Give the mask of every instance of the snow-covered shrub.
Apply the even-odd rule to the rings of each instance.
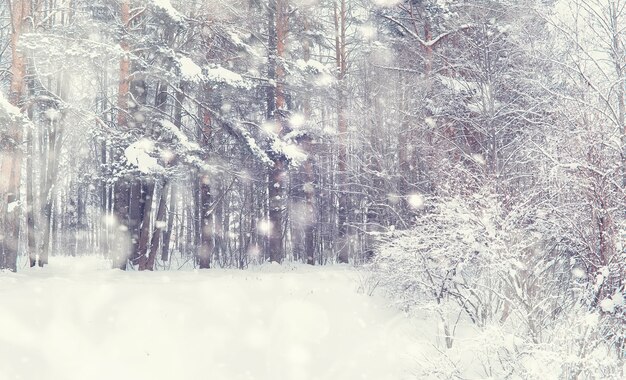
[[[506,209],[496,197],[486,192],[467,198],[428,199],[431,208],[418,217],[415,228],[382,235],[378,253],[372,267],[381,282],[402,308],[406,310],[434,302],[440,304],[449,301],[455,302],[475,325],[482,326],[493,320],[504,321],[511,317],[522,319],[533,334],[539,333],[541,321],[558,312],[564,306],[546,298],[540,291],[558,291],[560,282],[571,277],[563,245],[541,230],[545,229],[532,213]]]
[[[549,212],[549,216],[542,222],[555,241],[561,242],[557,247],[556,256],[569,260],[573,279],[560,289],[576,293],[572,298],[578,301],[574,307],[601,315],[598,324],[596,340],[611,344],[615,355],[625,358],[624,342],[626,321],[623,302],[624,284],[626,277],[626,254],[624,242],[625,238],[624,188],[619,186],[622,180],[621,168],[615,164],[621,161],[617,150],[602,150],[597,147],[604,146],[612,131],[600,115],[573,112],[582,121],[589,119],[597,120],[582,131],[561,130],[546,139],[543,153],[538,151],[535,156],[544,156],[544,172],[539,173],[538,178],[544,190],[539,200]],[[563,298],[564,294],[557,294],[555,298]],[[558,250],[567,245],[565,252]],[[564,145],[563,141],[573,141]]]
[[[423,213],[417,217],[415,226],[407,231],[396,231],[379,236],[377,255],[368,268],[375,279],[401,309],[421,315],[436,315],[439,320],[439,342],[445,343],[446,350],[441,350],[439,359],[433,357],[431,365],[424,363],[423,376],[444,376],[441,367],[442,363],[448,363],[447,373],[471,373],[478,377],[512,378],[587,378],[600,373],[603,378],[618,378],[621,366],[614,348],[624,342],[623,326],[617,322],[623,319],[623,296],[619,291],[600,302],[601,311],[589,301],[603,278],[591,281],[578,256],[582,248],[572,232],[560,221],[560,216],[548,202],[532,207],[522,203],[517,207],[508,205],[486,190],[469,197],[430,198],[426,200]],[[471,359],[466,358],[468,350],[474,353]]]

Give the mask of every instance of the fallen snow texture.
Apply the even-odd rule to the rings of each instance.
[[[183,21],[183,17],[180,12],[177,11],[172,5],[170,1],[171,0],[154,0],[154,2],[155,6],[163,10],[172,20],[176,22],[180,22]]]
[[[21,118],[21,114],[18,108],[11,104],[6,98],[2,92],[0,92],[0,117],[4,117],[8,116],[10,119],[14,120],[18,118]]]
[[[248,147],[254,156],[267,166],[273,166],[273,161],[269,157],[266,152],[261,149],[252,135],[244,128],[236,124],[233,128],[238,132],[239,132],[245,141]]]
[[[179,129],[176,125],[169,121],[164,119],[159,121],[159,124],[166,129],[175,136],[181,146],[187,150],[199,150],[200,148],[198,144],[194,142],[190,142],[189,139],[185,133]]]
[[[201,67],[196,64],[193,60],[187,57],[178,57],[178,64],[181,74],[182,79],[185,81],[195,82],[202,79],[202,71]]]
[[[129,379],[242,380],[356,379],[395,380],[411,378],[405,368],[415,360],[406,355],[410,324],[407,319],[387,307],[384,300],[357,293],[357,275],[347,267],[290,267],[270,265],[247,271],[219,270],[139,273],[104,269],[109,265],[103,261],[70,259],[52,257],[48,268],[21,268],[19,273],[0,273],[0,291],[3,301],[0,313],[0,379],[93,380]]]
[[[124,152],[127,160],[130,164],[137,167],[142,173],[149,174],[160,173],[164,171],[163,167],[159,165],[157,159],[148,154],[154,151],[154,145],[149,139],[142,139],[128,146]]]
[[[215,66],[211,67],[208,67],[206,76],[208,80],[219,83],[227,84],[233,87],[246,88],[251,88],[249,83],[240,75],[221,66]]]
[[[272,146],[272,150],[277,153],[280,153],[286,157],[289,161],[292,166],[297,167],[299,166],[307,160],[308,156],[305,152],[300,149],[297,145],[277,139],[274,139]]]

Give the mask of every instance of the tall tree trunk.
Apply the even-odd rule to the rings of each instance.
[[[139,237],[137,249],[135,253],[135,262],[140,270],[153,269],[148,267],[148,253],[149,245],[148,245],[152,235],[152,225],[151,221],[153,200],[154,198],[155,184],[153,179],[146,179],[142,187],[141,201],[143,205],[141,208],[141,224],[138,230],[139,232]]]
[[[211,268],[211,262],[215,245],[214,238],[214,216],[211,207],[213,200],[211,190],[209,173],[201,173],[199,180],[200,182],[200,239],[199,253],[197,255],[198,264],[201,269]],[[201,115],[203,126],[201,132],[200,140],[204,148],[208,149],[212,133],[211,122],[211,116],[207,111],[203,110]],[[208,99],[208,88],[205,88],[205,95]],[[205,160],[209,157],[205,155]]]
[[[335,41],[335,55],[337,70],[338,87],[337,94],[337,119],[339,141],[338,144],[338,166],[337,181],[339,188],[337,194],[338,214],[337,212],[338,235],[336,243],[337,260],[341,263],[347,263],[349,260],[349,251],[348,222],[347,218],[348,214],[349,200],[347,194],[347,138],[348,138],[346,86],[345,79],[347,68],[346,31],[346,19],[347,15],[346,0],[339,0],[340,5],[335,0],[334,5]]]
[[[51,241],[54,231],[52,222],[54,218],[54,205],[57,198],[57,193],[58,189],[57,182],[59,166],[59,160],[61,152],[61,148],[63,129],[63,121],[60,117],[56,119],[51,119],[48,128],[48,145],[43,163],[45,166],[45,186],[42,187],[42,197],[43,213],[42,227],[43,231],[42,244],[38,265],[41,267],[48,263],[48,259],[52,248]],[[58,80],[57,94],[62,100],[66,96],[65,92],[62,88],[63,77],[61,76]]]
[[[0,242],[0,269],[17,270],[17,257],[19,244],[20,226],[20,193],[22,158],[23,122],[15,121],[8,126],[8,136],[11,146],[4,148],[0,158],[0,186],[0,227],[4,232],[4,237]],[[11,23],[12,31],[10,44],[12,54],[10,92],[9,101],[15,106],[20,107],[22,103],[25,84],[26,60],[23,54],[18,50],[18,43],[21,35],[29,30],[30,1],[24,0],[13,0],[11,4]]]
[[[145,123],[145,116],[148,92],[147,83],[143,75],[143,66],[136,62],[131,65],[129,58],[130,47],[127,34],[122,38],[121,46],[125,54],[120,63],[120,78],[118,98],[118,128],[128,129],[131,127],[142,135],[148,134]],[[131,259],[134,264],[139,264],[140,269],[145,266],[150,230],[150,222],[152,206],[152,200],[154,189],[154,180],[150,178],[146,179],[133,179],[129,187],[130,191],[128,214],[128,229],[131,239]],[[130,20],[130,10],[129,1],[125,0],[121,5],[121,20],[124,27],[128,29]],[[121,186],[118,190],[124,190]]]
[[[268,76],[273,79],[273,84],[268,85],[267,96],[267,109],[268,119],[273,120],[275,138],[280,139],[285,133],[285,125],[284,114],[286,103],[284,89],[284,77],[285,73],[282,61],[285,57],[288,16],[288,5],[287,0],[271,0],[268,10],[268,53],[269,57]],[[284,156],[279,151],[272,154],[273,165],[268,174],[269,220],[269,240],[268,249],[270,262],[282,262],[284,255],[284,223],[285,191],[287,162]]]
[[[208,180],[205,175],[201,180],[200,188],[201,206],[201,239],[200,250],[198,254],[198,264],[200,269],[211,268],[211,259],[213,254],[214,244],[213,232],[214,228],[213,216],[211,208],[212,198],[210,187],[208,183]]]
[[[131,192],[129,214],[129,229],[132,241],[131,260],[141,270],[145,267],[147,256],[147,247],[149,240],[154,188],[155,186],[154,179],[150,178],[149,175],[140,175],[140,178],[133,181],[131,185]],[[149,135],[144,115],[147,111],[148,87],[143,73],[144,69],[143,65],[136,62],[132,62],[131,67],[130,93],[129,98],[133,100],[126,104],[128,113],[126,116],[128,118],[129,124],[139,135]]]
[[[290,184],[290,201],[294,203],[290,208],[291,243],[295,260],[302,260],[311,265],[315,265],[315,231],[317,226],[316,215],[315,194],[316,190],[315,183],[312,136],[306,135],[298,139],[298,143],[303,152],[307,154],[308,158],[299,169]],[[309,120],[312,116],[311,105],[311,91],[306,89],[302,95],[302,110],[305,120]],[[311,58],[311,39],[305,37],[302,42],[303,60],[308,63]],[[310,30],[310,20],[304,17],[303,22],[304,34],[307,35]]]
[[[163,234],[163,240],[161,256],[161,261],[168,261],[170,257],[170,247],[171,237],[174,226],[174,219],[176,214],[177,204],[177,187],[175,184],[171,184],[170,187],[169,204],[169,208],[167,211],[167,226]],[[166,194],[162,195],[166,197]]]
[[[126,241],[129,230],[129,207],[131,187],[130,183],[130,179],[125,176],[120,176],[115,182],[113,190],[113,212],[116,218],[116,223],[113,240],[113,264],[114,268],[125,270],[127,266],[128,256],[130,252]],[[120,61],[118,95],[117,126],[119,130],[126,130],[128,127],[127,114],[128,116],[128,101],[130,86],[130,59],[129,55],[130,47],[127,36],[123,35],[120,45],[124,54]],[[125,33],[127,33],[128,26],[130,19],[130,8],[128,0],[123,0],[121,4],[120,13],[120,19]],[[119,161],[122,159],[122,151],[121,147],[116,147],[112,160]]]
[[[142,270],[154,270],[155,263],[160,239],[163,230],[166,225],[165,220],[165,213],[167,205],[167,200],[170,184],[166,178],[163,182],[159,203],[156,216],[156,221],[152,235],[149,248],[149,252],[143,268],[139,268]]]
[[[131,242],[131,246],[130,257],[131,263],[136,263],[138,255],[140,228],[143,217],[143,208],[144,204],[142,201],[142,192],[143,188],[141,179],[132,179],[130,186],[129,204],[128,225],[128,230],[130,234]]]

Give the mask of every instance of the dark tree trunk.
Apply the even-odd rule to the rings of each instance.
[[[210,183],[210,173],[200,173],[198,186],[199,190],[199,234],[200,239],[197,256],[197,262],[200,269],[206,269],[211,267],[213,255],[214,255],[215,241],[214,237],[215,217],[213,214],[212,206],[213,200]],[[205,108],[199,109],[199,116],[201,120],[202,126],[198,131],[198,137],[205,152],[203,157],[206,161],[209,157],[208,152],[212,136],[212,120],[211,115]],[[203,89],[203,98],[208,102],[210,98],[210,87],[206,85]]]
[[[152,234],[152,228],[151,219],[155,185],[154,180],[148,179],[143,184],[141,199],[143,201],[141,225],[139,229],[139,238],[135,261],[139,270],[153,269],[148,266],[148,244]]]
[[[163,186],[160,197],[159,204],[157,211],[155,227],[152,235],[148,257],[145,264],[144,270],[154,270],[156,257],[160,239],[165,223],[165,213],[167,205],[167,200],[170,184],[168,180],[165,180]]]
[[[170,245],[171,237],[174,226],[174,219],[176,212],[176,207],[177,203],[176,198],[177,197],[176,190],[176,185],[172,184],[170,187],[170,197],[168,213],[167,225],[166,229],[163,234],[163,240],[161,256],[161,261],[168,261],[169,259]]]
[[[197,256],[198,264],[201,269],[211,268],[211,259],[213,254],[214,244],[213,232],[214,228],[213,216],[211,208],[212,200],[211,190],[208,181],[208,177],[203,177],[200,187],[201,209],[200,213],[201,219],[201,239],[200,250]]]

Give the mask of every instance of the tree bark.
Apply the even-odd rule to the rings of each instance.
[[[288,0],[271,0],[268,10],[268,56],[268,77],[273,79],[273,83],[268,84],[267,97],[267,113],[268,119],[273,121],[273,128],[274,138],[280,139],[285,133],[285,123],[284,116],[286,101],[284,90],[285,71],[281,61],[285,57],[288,20]],[[286,173],[287,166],[286,159],[281,152],[271,152],[273,164],[268,173],[269,221],[269,234],[268,255],[271,262],[282,262],[284,258],[284,212]]]
[[[130,183],[130,179],[123,175],[114,183],[113,194],[114,201],[113,212],[116,218],[116,228],[113,246],[113,264],[114,268],[125,270],[127,266],[128,254],[127,242],[123,241],[129,231],[129,207],[131,187]],[[123,35],[121,40],[120,45],[124,54],[120,61],[118,94],[117,129],[124,130],[128,128],[127,113],[128,115],[128,101],[130,86],[130,59],[129,54],[130,46],[126,35]],[[128,0],[123,0],[120,9],[120,19],[125,34],[130,20],[130,8]],[[113,161],[120,161],[122,158],[122,151],[121,147],[116,147],[113,157]]]
[[[214,219],[213,210],[211,210],[213,199],[211,190],[209,173],[201,173],[199,180],[200,200],[200,240],[199,251],[197,255],[198,264],[200,269],[206,269],[210,268],[215,246],[214,235]],[[212,133],[211,116],[207,111],[201,111],[202,125],[200,140],[205,150],[208,149]],[[210,90],[206,87],[204,91],[207,98]],[[209,159],[206,153],[204,159]]]
[[[144,267],[139,269],[146,270],[154,270],[157,252],[158,250],[159,242],[165,223],[165,213],[167,205],[167,200],[170,184],[170,182],[166,179],[163,184],[156,216],[156,221],[150,244],[149,253],[146,261]]]
[[[334,1],[335,45],[335,55],[338,85],[337,94],[337,115],[338,135],[339,139],[338,146],[338,166],[337,181],[338,185],[337,198],[338,209],[337,214],[338,235],[335,248],[337,255],[337,261],[341,263],[348,263],[349,259],[349,243],[347,219],[348,214],[349,200],[347,196],[347,147],[348,129],[346,113],[347,104],[346,100],[346,87],[345,78],[347,70],[346,29],[346,16],[347,18],[346,0],[340,0],[338,4]]]
[[[4,232],[4,236],[0,243],[0,269],[17,270],[17,260],[20,230],[20,195],[21,173],[23,154],[22,150],[23,130],[24,124],[18,120],[8,126],[8,136],[10,146],[1,148],[4,152],[0,157],[0,175],[4,180],[0,182],[0,225]],[[28,31],[28,18],[30,14],[30,2],[25,0],[13,0],[11,4],[11,23],[12,31],[10,44],[12,54],[10,92],[9,97],[10,103],[17,107],[21,107],[25,85],[26,61],[24,56],[18,49],[19,40],[22,34]]]
[[[137,249],[135,253],[135,261],[137,264],[140,271],[148,269],[149,271],[153,268],[148,266],[148,245],[152,235],[152,225],[151,221],[153,200],[154,196],[155,184],[153,179],[147,179],[142,183],[141,204],[142,202],[141,213],[141,225],[138,230],[139,232],[139,237]]]
[[[207,175],[201,178],[200,190],[201,214],[201,239],[200,250],[197,256],[199,268],[202,269],[207,269],[211,267],[211,259],[213,254],[214,244],[213,234],[214,224],[211,207],[212,203],[212,195]]]
[[[170,247],[171,237],[174,226],[174,219],[176,214],[177,204],[177,186],[174,184],[170,184],[169,208],[167,211],[167,227],[163,234],[163,242],[161,256],[161,261],[168,261],[170,257]]]

